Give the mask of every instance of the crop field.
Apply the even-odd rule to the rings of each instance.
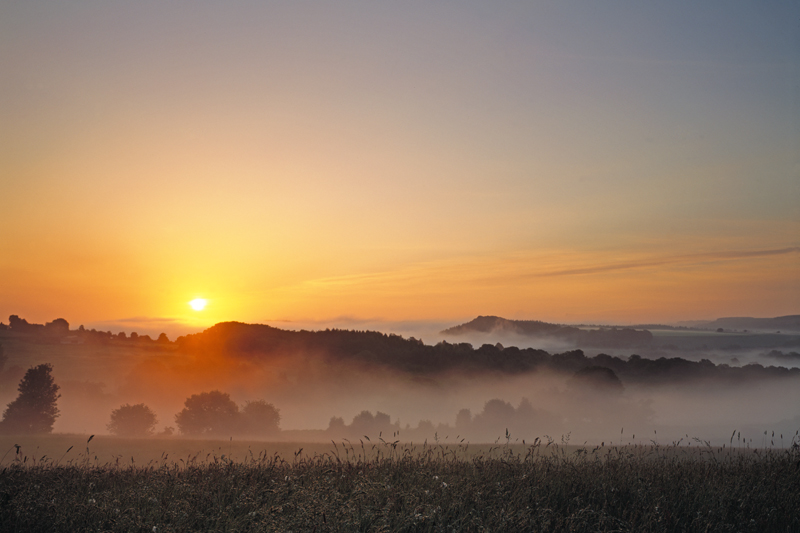
[[[52,434],[28,450],[14,442],[0,463],[0,531],[629,531],[800,531],[800,450],[794,440],[788,448],[754,449],[740,446],[713,448],[696,441],[694,445],[617,445],[583,448],[550,441],[519,444],[482,445],[427,443],[416,445],[370,440],[322,445],[251,443],[157,439],[142,441]],[[56,449],[75,440],[72,450]],[[125,457],[137,449],[139,459]]]
[[[527,452],[527,445],[510,439],[487,444],[473,444],[445,439],[428,443],[393,442],[380,436],[366,437],[354,441],[344,440],[337,442],[275,442],[232,438],[223,440],[173,437],[163,438],[123,438],[105,435],[91,436],[91,441],[87,442],[89,435],[50,434],[22,436],[0,436],[0,467],[7,466],[17,460],[22,460],[25,464],[54,463],[61,465],[90,464],[94,466],[159,466],[174,463],[181,464],[220,461],[244,462],[258,456],[289,458],[293,460],[310,459],[339,454],[341,459],[359,461],[376,459],[387,455],[387,448],[398,454],[415,455],[418,451],[436,449],[439,454],[466,460],[478,457],[496,457],[502,452],[518,455]],[[558,450],[570,453],[580,448],[562,441],[558,446],[545,444],[540,453],[554,453]]]

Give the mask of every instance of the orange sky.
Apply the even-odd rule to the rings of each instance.
[[[86,2],[79,5],[0,5],[0,191],[0,320],[13,313],[37,322],[64,316],[73,324],[114,324],[125,330],[185,332],[221,321],[335,321],[339,316],[386,320],[460,320],[483,314],[564,322],[640,322],[800,313],[800,143],[798,7],[788,4],[759,9],[716,3],[641,7],[637,3],[554,5],[492,4],[366,6],[348,2],[326,5],[307,2],[217,5],[212,3],[136,4]],[[186,303],[197,296],[210,299],[206,310],[195,312]]]

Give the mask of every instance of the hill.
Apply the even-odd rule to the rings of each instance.
[[[648,346],[652,341],[653,337],[649,330],[638,330],[630,328],[602,327],[595,329],[583,329],[576,327],[529,320],[511,320],[494,316],[480,316],[471,321],[442,331],[443,335],[465,335],[473,333],[479,333],[510,334],[533,338],[552,338],[571,342],[577,347],[624,348],[639,348]]]
[[[739,368],[714,364],[709,360],[691,361],[679,357],[648,359],[635,355],[625,358],[601,354],[589,358],[580,349],[552,355],[541,349],[509,347],[487,344],[475,348],[469,343],[454,344],[443,341],[435,345],[427,345],[416,339],[378,332],[329,329],[318,331],[288,331],[265,325],[227,322],[218,324],[200,333],[178,338],[179,351],[198,354],[210,353],[268,363],[272,359],[291,357],[297,359],[297,365],[312,364],[317,360],[353,365],[364,370],[377,367],[408,374],[430,378],[449,373],[474,374],[521,374],[546,370],[571,374],[592,367],[610,368],[625,383],[668,383],[699,379],[719,379],[738,382],[754,379],[800,376],[800,368],[791,369],[753,364]],[[561,326],[539,323],[549,331],[559,331]],[[512,327],[516,321],[499,320],[502,327]],[[478,324],[488,324],[497,317],[484,317]],[[538,328],[536,324],[528,324],[531,329]],[[578,328],[564,327],[567,332]]]
[[[737,317],[727,317],[721,318],[711,321],[697,321],[684,323],[687,325],[707,329],[713,329],[722,328],[726,330],[748,330],[765,331],[800,332],[800,315],[789,315],[771,318]]]

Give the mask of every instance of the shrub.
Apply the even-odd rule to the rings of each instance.
[[[249,435],[264,436],[273,435],[279,432],[280,415],[279,410],[272,405],[263,400],[247,401],[241,412],[242,433]]]
[[[128,437],[139,436],[151,436],[154,432],[154,428],[157,423],[157,418],[155,414],[149,407],[142,403],[134,405],[126,404],[112,411],[111,416],[111,420],[107,427],[110,432],[115,435]]]
[[[237,432],[239,420],[239,410],[237,404],[231,399],[229,394],[216,390],[193,395],[185,401],[185,408],[174,418],[181,433],[194,436],[229,435]]]

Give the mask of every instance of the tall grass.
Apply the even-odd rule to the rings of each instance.
[[[54,459],[25,460],[18,454],[0,470],[0,529],[4,531],[564,531],[754,531],[800,531],[800,449],[794,441],[788,449],[765,449],[635,445],[587,448],[563,446],[550,440],[519,448],[501,444],[475,454],[467,444],[447,445],[437,443],[414,446],[381,440],[333,443],[331,451],[309,457],[298,452],[289,457],[263,453],[235,461],[223,453],[153,461],[146,465],[97,464],[90,453],[64,463]]]

